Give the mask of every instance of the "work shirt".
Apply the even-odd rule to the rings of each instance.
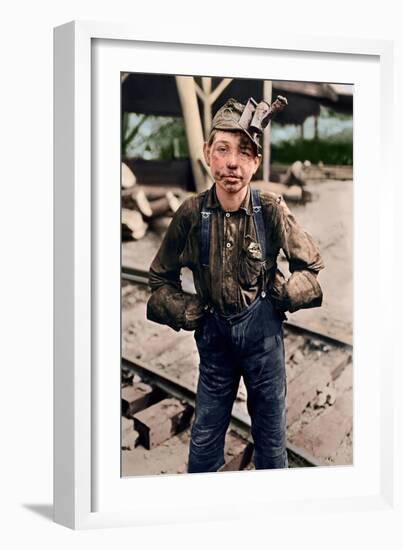
[[[316,275],[324,266],[317,247],[310,235],[300,227],[282,197],[270,192],[259,193],[266,235],[266,261],[262,258],[261,247],[257,240],[252,208],[250,186],[238,212],[227,212],[223,210],[216,196],[215,185],[208,192],[207,207],[212,213],[210,227],[209,266],[202,266],[200,259],[201,208],[204,194],[191,197],[184,201],[174,216],[158,252],[151,265],[149,283],[154,295],[148,305],[148,318],[169,325],[177,330],[186,327],[186,300],[181,289],[180,274],[181,267],[188,267],[193,273],[197,296],[202,306],[213,307],[219,314],[230,315],[239,312],[252,303],[264,285],[270,290],[277,301],[277,306],[284,311],[319,305],[322,297],[320,288],[316,280]],[[281,248],[289,263],[291,278],[286,281],[277,267],[277,258]]]

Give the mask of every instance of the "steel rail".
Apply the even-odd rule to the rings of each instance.
[[[314,339],[319,339],[328,344],[338,347],[342,347],[351,351],[353,350],[353,346],[350,343],[340,339],[335,338],[326,334],[318,332],[301,325],[289,321],[285,321],[284,326],[292,331],[292,332],[308,336]],[[148,278],[149,272],[144,269],[123,266],[121,270],[121,275],[123,279],[140,284],[148,285]]]
[[[194,407],[195,405],[195,391],[188,385],[179,384],[177,380],[165,373],[161,373],[151,366],[139,360],[135,361],[122,357],[122,365],[139,376],[144,382],[156,387],[173,396],[180,400],[185,400]],[[320,462],[305,451],[288,442],[286,443],[287,451],[290,464],[293,467],[313,467],[324,466]],[[245,415],[242,411],[233,410],[231,418],[231,428],[235,430],[238,434],[252,442],[250,431],[251,425],[249,416]]]

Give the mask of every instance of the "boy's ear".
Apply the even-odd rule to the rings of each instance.
[[[209,159],[210,155],[210,148],[207,142],[205,142],[203,148],[203,152],[205,161],[208,167],[209,166],[210,168],[210,163]]]
[[[258,169],[259,168],[262,161],[262,155],[259,155],[255,157],[255,169],[254,173],[256,173]]]

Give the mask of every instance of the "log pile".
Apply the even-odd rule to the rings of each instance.
[[[259,190],[263,192],[272,192],[282,196],[286,202],[291,202],[302,203],[311,200],[311,193],[307,190],[299,185],[295,184],[289,186],[282,183],[275,182],[262,180],[255,180],[251,182],[251,187]]]
[[[170,187],[169,190],[163,186],[139,184],[131,169],[124,163],[122,163],[121,177],[122,215],[121,219],[122,229],[122,238],[138,240],[145,236],[146,233],[149,229],[162,235],[167,229],[172,219],[172,217],[183,201],[190,194],[178,187],[174,188]]]

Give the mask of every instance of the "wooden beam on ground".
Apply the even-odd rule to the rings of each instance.
[[[122,198],[122,206],[128,209],[135,209],[139,211],[142,215],[146,217],[151,217],[152,213],[149,201],[145,194],[144,190],[140,186],[136,185],[127,189],[123,189],[121,194]]]
[[[173,398],[168,398],[157,403],[134,415],[135,430],[139,432],[139,441],[145,448],[150,449],[155,447],[179,432],[183,430],[190,424],[190,420],[193,413],[193,407],[186,403]]]
[[[134,428],[134,420],[122,416],[121,439],[121,450],[133,450],[135,447],[139,438],[139,434]]]
[[[304,190],[300,186],[296,185],[288,186],[284,184],[280,183],[261,180],[255,180],[251,182],[252,188],[258,189],[264,192],[272,192],[282,196],[286,200],[284,201],[299,202],[303,199],[304,194]]]
[[[121,186],[126,189],[129,188],[133,187],[136,183],[136,178],[133,172],[129,167],[128,165],[122,162],[121,165]]]
[[[136,240],[143,238],[148,228],[148,224],[144,222],[143,218],[140,212],[133,210],[122,208],[122,230],[123,234],[127,234]]]
[[[316,360],[306,359],[306,368],[303,368],[301,374],[295,377],[288,386],[287,395],[287,410],[286,414],[287,420],[287,426],[291,426],[300,416],[308,404],[313,401],[316,396],[318,388],[322,388],[332,381],[331,369],[337,366],[342,367],[342,365],[346,366],[350,360],[349,354],[335,350],[330,352],[321,354]]]
[[[335,404],[329,407],[320,415],[312,420],[308,425],[303,427],[297,435],[292,439],[295,444],[305,449],[316,457],[323,459],[333,457],[336,453],[344,438],[352,430],[353,414],[352,388],[344,394],[336,399]]]
[[[250,442],[242,438],[237,434],[231,430],[227,434],[226,439],[224,456],[225,464],[220,469],[220,471],[236,471],[243,470],[250,462],[253,452],[253,444]]]
[[[151,217],[155,217],[163,215],[167,215],[175,213],[180,206],[181,202],[172,192],[169,191],[162,197],[149,202],[151,213]]]
[[[152,387],[150,385],[139,382],[123,387],[121,391],[121,398],[122,416],[131,417],[139,411],[147,407],[150,401],[153,391]]]

